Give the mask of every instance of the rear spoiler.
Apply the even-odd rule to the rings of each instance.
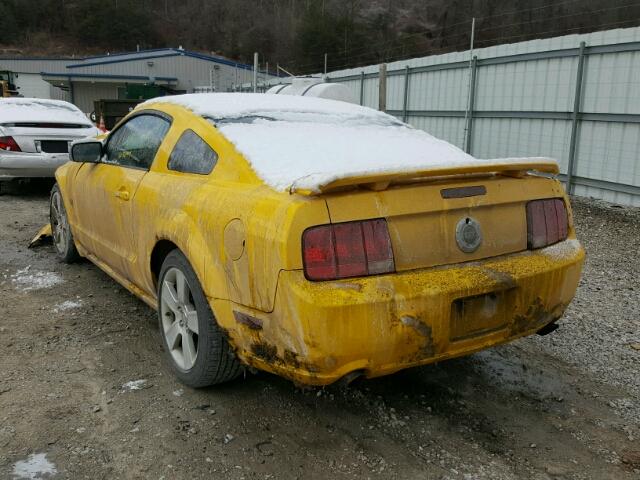
[[[373,173],[343,177],[330,180],[324,183],[314,182],[314,174],[299,179],[289,188],[289,192],[307,196],[318,195],[349,186],[361,186],[374,190],[383,190],[393,183],[405,182],[436,177],[459,176],[474,174],[497,174],[516,177],[523,176],[530,172],[537,172],[555,175],[559,173],[558,163],[554,159],[533,157],[535,158],[512,158],[489,160],[484,160],[469,165],[457,166],[436,166],[427,169],[396,172]],[[321,173],[322,177],[327,176]]]

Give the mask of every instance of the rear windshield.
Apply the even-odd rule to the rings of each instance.
[[[78,125],[84,126],[92,126],[86,115],[73,105],[66,102],[42,99],[20,98],[12,98],[8,99],[0,99],[0,124],[7,126],[16,126],[48,128],[49,127],[42,127],[43,124],[69,125],[71,126],[66,128],[74,128]]]
[[[282,111],[276,112],[270,111],[263,114],[258,112],[247,115],[232,117],[228,116],[222,117],[204,117],[216,126],[221,126],[231,124],[251,124],[263,122],[282,122],[299,123],[330,124],[349,127],[362,126],[402,126],[403,123],[391,116],[370,116],[342,114],[335,114],[323,112],[299,112]]]

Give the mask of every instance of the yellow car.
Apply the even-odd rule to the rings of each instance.
[[[341,102],[303,97],[228,93],[164,97],[141,104],[105,138],[80,141],[72,145],[72,161],[58,169],[51,197],[51,222],[56,250],[64,262],[86,257],[158,312],[160,335],[167,358],[180,381],[195,388],[231,380],[247,366],[272,372],[302,384],[323,385],[360,376],[372,377],[471,353],[530,334],[551,332],[575,293],[585,253],[575,236],[570,205],[559,180],[557,162],[540,158],[481,160],[381,112]]]

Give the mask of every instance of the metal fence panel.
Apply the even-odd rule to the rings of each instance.
[[[562,120],[481,118],[475,120],[473,144],[475,156],[482,158],[520,157],[527,156],[542,156],[558,159],[561,172],[566,173],[568,155],[570,131],[570,122]]]
[[[484,66],[479,67],[476,91],[476,110],[541,111],[571,111],[576,77],[577,58],[567,58],[545,59]]]
[[[613,112],[633,114],[640,114],[640,51],[630,52],[614,53],[598,55],[590,55],[587,60],[582,109],[586,112]]]
[[[640,27],[635,27],[501,45],[476,50],[477,61],[472,109],[467,111],[471,77],[469,66],[470,52],[457,52],[394,62],[387,65],[387,111],[416,127],[468,150],[477,157],[492,158],[520,156],[549,156],[559,160],[563,180],[570,182],[572,192],[640,207],[640,72]],[[329,73],[331,82],[344,82],[365,105],[378,108],[378,65]]]
[[[415,127],[426,131],[436,137],[445,140],[462,148],[464,132],[464,118],[448,117],[409,117],[409,123]]]

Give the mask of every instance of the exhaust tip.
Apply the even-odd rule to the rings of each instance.
[[[555,321],[549,324],[548,324],[536,332],[538,336],[544,336],[552,333],[559,328],[559,326]]]
[[[365,370],[359,369],[348,373],[341,378],[335,383],[338,385],[344,387],[348,386],[356,380],[360,378],[365,376]]]

